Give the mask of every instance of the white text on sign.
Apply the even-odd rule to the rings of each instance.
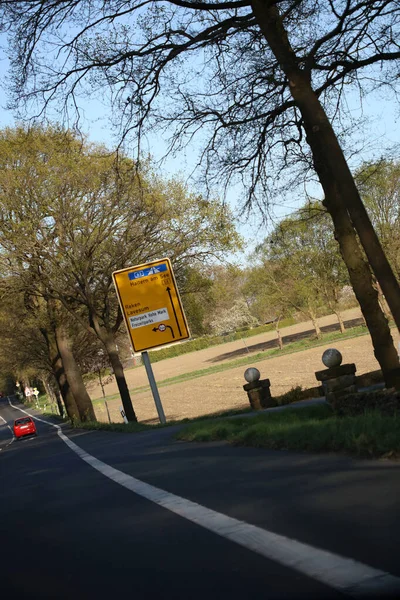
[[[153,324],[164,320],[168,320],[169,318],[168,310],[166,308],[162,308],[137,316],[129,317],[130,327],[133,329]]]

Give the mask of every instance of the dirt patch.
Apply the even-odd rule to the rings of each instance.
[[[248,365],[235,368],[220,373],[205,376],[185,382],[173,384],[160,388],[160,394],[167,420],[190,418],[220,411],[248,407],[247,396],[242,387],[245,382],[243,374],[247,366],[255,366],[260,370],[262,377],[271,379],[271,393],[276,396],[286,392],[296,385],[304,387],[315,387],[317,383],[314,373],[323,367],[321,360],[322,352],[332,344],[255,362],[244,347],[245,352],[248,356]],[[242,349],[244,343],[240,340],[215,347],[163,361],[154,364],[153,368],[158,381],[232,359],[231,353]],[[357,365],[357,375],[380,369],[374,356],[370,336],[366,336],[335,342],[334,346],[341,351],[344,363],[353,362]],[[147,422],[158,422],[154,402],[150,391],[132,394],[132,401],[139,420]],[[144,366],[126,371],[129,389],[148,384]],[[112,421],[122,421],[119,411],[122,402],[118,399],[108,401]],[[303,323],[284,329],[285,337],[310,330],[310,323]],[[250,347],[267,343],[274,339],[275,333],[271,332],[251,339]],[[98,420],[106,421],[107,417],[104,403],[94,405]],[[344,315],[347,320],[360,318],[359,310],[353,309]],[[106,395],[117,394],[116,383],[113,382],[106,387]],[[99,386],[92,385],[88,390],[93,398],[99,397]],[[334,316],[321,319],[321,326],[334,325]],[[397,345],[398,339],[398,332],[392,329],[392,334]]]

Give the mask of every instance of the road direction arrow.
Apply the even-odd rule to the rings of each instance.
[[[164,332],[167,328],[170,329],[173,339],[175,339],[175,335],[173,330],[171,326],[163,324],[161,324],[157,327],[154,327],[153,330],[154,332],[161,331],[159,332]]]
[[[168,293],[170,301],[172,307],[179,333],[180,336],[182,336],[181,328],[180,327],[176,312],[173,300],[172,299],[171,292],[171,288],[167,286],[166,290]]]

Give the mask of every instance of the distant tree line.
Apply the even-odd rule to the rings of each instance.
[[[334,236],[334,227],[322,201],[312,200],[278,224],[257,248],[244,267],[216,265],[207,279],[203,276],[205,287],[196,294],[189,294],[187,305],[193,332],[197,334],[218,334],[234,330],[241,326],[258,324],[291,316],[312,321],[318,337],[320,333],[318,317],[327,313],[336,315],[341,331],[345,331],[341,313],[343,309],[357,304],[351,285],[347,269]],[[396,276],[400,281],[400,163],[388,160],[382,160],[375,163],[365,163],[354,174],[369,214]],[[390,318],[390,313],[378,282],[373,278],[382,310]]]

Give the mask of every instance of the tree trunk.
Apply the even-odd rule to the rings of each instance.
[[[48,379],[42,379],[42,382],[46,390],[46,392],[52,403],[56,402],[57,404],[60,416],[63,417],[64,413],[64,408],[62,402],[60,393],[57,382],[53,374],[49,374]]]
[[[281,334],[279,327],[279,324],[281,317],[279,317],[277,322],[276,323],[276,330],[278,342],[278,344],[281,351],[283,348],[283,342]]]
[[[373,287],[369,267],[364,260],[355,235],[352,222],[357,231],[361,242],[377,279],[380,283],[398,328],[400,329],[400,288],[369,219],[336,136],[324,110],[311,85],[310,73],[299,67],[299,61],[291,47],[277,5],[259,0],[252,0],[253,10],[263,34],[282,69],[288,78],[292,97],[301,113],[308,143],[312,151],[314,166],[325,193],[326,205],[333,219],[342,255],[348,268],[353,288],[359,302],[373,341],[375,355],[381,366],[387,385],[395,384],[400,388],[398,355],[395,349],[386,318],[380,308],[376,291]]]
[[[313,311],[310,311],[310,317],[314,327],[317,339],[320,339],[321,335],[321,329],[320,329],[318,321]]]
[[[87,421],[96,421],[96,418],[91,400],[88,394],[83,381],[82,375],[73,355],[71,348],[71,343],[69,335],[64,324],[57,324],[55,329],[57,345],[64,369],[67,380],[79,411],[79,417],[82,422]]]
[[[96,332],[98,336],[104,345],[108,355],[118,387],[125,414],[129,422],[137,422],[137,418],[132,403],[124,372],[123,366],[120,360],[114,337],[112,333],[105,330],[105,328],[100,327],[96,320],[94,321]]]
[[[103,382],[101,375],[101,370],[100,368],[97,372],[99,381],[102,391],[103,398],[105,399],[105,390]]]
[[[40,379],[45,390],[45,391],[50,403],[54,403],[55,399],[54,393],[50,386],[48,382],[45,378],[40,378]]]
[[[50,362],[52,367],[52,371],[56,382],[56,395],[58,407],[61,416],[63,416],[64,412],[60,397],[60,392],[64,403],[68,417],[73,421],[79,421],[79,412],[77,406],[66,377],[63,365],[56,341],[55,333],[45,328],[41,328],[41,332],[45,339],[48,350]],[[54,322],[53,325],[55,329]]]
[[[300,68],[298,59],[292,49],[276,3],[271,3],[260,0],[252,0],[253,11],[263,34],[282,69],[288,78],[292,96],[301,113],[308,143],[311,148],[317,173],[323,186],[320,175],[321,168],[337,183],[337,199],[348,211],[374,273],[381,286],[397,326],[400,332],[400,287],[369,218],[342,150],[328,118],[312,87],[310,73]]]
[[[378,293],[379,302],[382,309],[382,310],[389,321],[392,317],[389,307],[387,303],[381,287],[378,281],[376,281],[376,285]]]
[[[30,389],[31,387],[29,379],[21,378],[21,387],[23,395],[23,397],[29,399],[29,401],[31,400],[31,396],[26,396],[25,393],[25,389]]]
[[[62,400],[58,382],[56,380],[55,384],[55,388],[54,393],[55,393],[56,401],[58,408],[59,414],[63,419],[64,415],[64,408]]]
[[[333,311],[336,316],[337,317],[341,333],[343,334],[346,331],[343,319],[341,313],[338,309],[334,309]]]
[[[364,258],[347,211],[341,210],[332,199],[335,192],[335,184],[326,182],[326,187],[329,193],[324,202],[333,219],[335,230],[335,236],[339,244],[341,254],[348,269],[350,280],[369,330],[373,344],[375,356],[381,367],[386,384],[389,388],[393,385],[400,388],[399,371],[399,358],[394,345],[387,319],[379,306],[378,291],[373,287],[372,275],[368,265]]]
[[[53,361],[53,370],[59,389],[62,398],[64,403],[67,414],[70,420],[74,422],[80,420],[79,411],[68,382],[60,355],[57,348],[57,353]],[[62,405],[60,408],[60,400],[58,396],[57,401],[59,409],[60,415],[63,416],[63,410]]]

